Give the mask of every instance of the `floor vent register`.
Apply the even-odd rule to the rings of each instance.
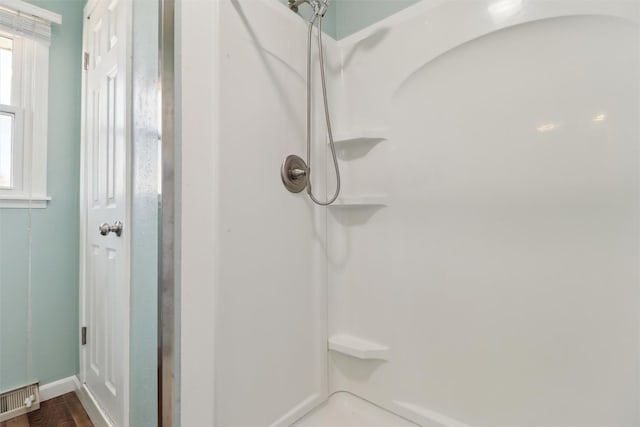
[[[35,383],[5,392],[0,393],[0,422],[2,422],[10,419],[36,410],[40,408],[39,388],[37,383]]]

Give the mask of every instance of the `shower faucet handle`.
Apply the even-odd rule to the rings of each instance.
[[[307,187],[308,181],[308,174],[309,168],[303,159],[295,155],[289,155],[282,164],[281,169],[281,178],[283,183],[288,190],[293,193],[298,193]]]
[[[305,169],[293,168],[295,169],[290,169],[288,172],[289,176],[292,180],[296,180],[307,175],[307,171]]]

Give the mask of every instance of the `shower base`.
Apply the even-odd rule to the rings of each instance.
[[[351,394],[346,392],[339,392],[332,395],[327,401],[298,421],[292,427],[394,427],[416,426],[417,425],[390,412],[385,410]]]

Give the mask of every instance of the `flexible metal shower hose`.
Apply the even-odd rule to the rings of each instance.
[[[326,122],[331,151],[336,175],[336,189],[332,198],[325,202],[320,201],[313,196],[311,180],[311,89],[312,85],[311,76],[311,62],[312,34],[315,18],[309,22],[308,39],[307,76],[307,173],[308,181],[307,188],[307,192],[312,201],[318,205],[325,206],[332,204],[339,196],[341,185],[340,173],[336,153],[329,112],[326,84],[324,64],[322,40],[322,16],[318,16],[318,38],[319,58]]]

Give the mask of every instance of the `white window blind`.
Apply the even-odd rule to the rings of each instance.
[[[18,34],[24,37],[35,39],[49,43],[51,38],[51,23],[61,23],[60,16],[20,0],[0,0],[0,29],[14,34]]]

